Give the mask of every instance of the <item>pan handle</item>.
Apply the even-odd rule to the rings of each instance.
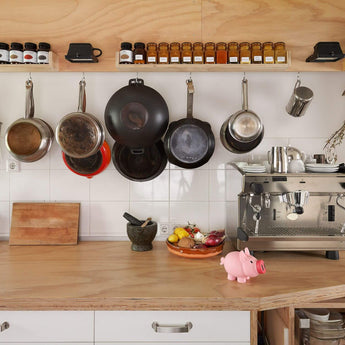
[[[31,79],[28,79],[26,82],[26,94],[25,113],[25,119],[28,119],[33,117],[34,115],[34,108],[33,89],[33,83]]]
[[[192,79],[189,79],[186,81],[187,85],[187,118],[193,118],[193,101],[194,87]]]
[[[244,77],[242,80],[242,110],[247,111],[248,109],[248,80]]]
[[[84,79],[81,79],[79,83],[79,95],[78,108],[78,112],[82,112],[85,113],[86,107],[86,96],[85,89],[86,83]]]

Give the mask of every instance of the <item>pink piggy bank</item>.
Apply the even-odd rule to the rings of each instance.
[[[245,283],[251,277],[255,277],[266,272],[266,269],[263,260],[257,260],[254,256],[250,255],[248,248],[246,248],[242,251],[235,251],[228,253],[225,257],[221,257],[220,264],[223,265],[228,274],[228,280],[236,280],[240,283]]]

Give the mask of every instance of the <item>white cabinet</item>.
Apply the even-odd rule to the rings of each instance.
[[[188,344],[198,343],[209,344],[223,344],[221,343],[248,345],[250,344],[250,311],[95,311],[95,343],[99,345],[106,342],[114,344],[128,342],[132,345],[147,342],[158,344],[167,344],[171,343]]]
[[[0,311],[0,325],[7,321],[9,327],[0,333],[0,345],[8,344],[15,345],[12,343],[36,343],[40,342],[51,343],[64,343],[68,342],[93,343],[94,329],[94,311],[82,311]]]

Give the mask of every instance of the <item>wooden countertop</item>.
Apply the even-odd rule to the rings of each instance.
[[[246,285],[227,280],[225,270],[219,263],[221,255],[205,259],[189,259],[176,256],[168,251],[164,242],[154,242],[154,250],[146,252],[133,252],[130,248],[130,242],[83,242],[75,246],[8,246],[8,242],[0,242],[0,310],[164,310],[262,310],[280,307],[303,302],[312,302],[345,296],[345,254],[340,252],[341,260],[337,261],[327,260],[322,253],[294,252],[277,252],[255,253],[256,257],[265,261],[267,273],[251,279]],[[224,256],[230,249],[223,249]]]

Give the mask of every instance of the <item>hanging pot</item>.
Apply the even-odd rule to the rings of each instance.
[[[118,143],[126,146],[138,148],[150,146],[157,142],[164,134],[167,128],[169,121],[169,114],[167,105],[164,99],[157,91],[150,87],[144,85],[143,79],[130,79],[128,85],[115,92],[106,105],[104,118],[106,127],[111,136]]]
[[[88,157],[82,158],[75,158],[69,156],[63,152],[62,153],[63,160],[68,169],[69,169],[76,174],[84,177],[91,178],[105,170],[109,164],[111,160],[111,151],[106,141],[104,141],[102,146],[99,151],[95,154]]]
[[[84,79],[79,82],[79,96],[78,111],[67,114],[59,122],[55,132],[56,139],[62,150],[64,152],[68,155],[75,158],[84,158],[96,154],[103,144],[105,137],[105,131],[100,121],[93,115],[85,112],[86,108],[85,81]]]
[[[33,162],[43,158],[50,148],[54,138],[54,134],[52,128],[44,121],[34,117],[33,81],[30,79],[26,81],[26,101],[25,114],[24,118],[18,120],[13,123],[8,128],[5,134],[5,140],[6,148],[13,157],[19,161],[26,162]]]
[[[169,162],[183,168],[191,169],[199,167],[208,162],[214,152],[215,144],[215,139],[210,124],[197,119],[193,118],[193,98],[194,88],[192,80],[190,78],[187,82],[187,118],[182,119],[171,123],[165,136],[164,141],[164,146]]]
[[[140,148],[131,148],[116,142],[115,143],[112,150],[112,160],[115,167],[120,173],[120,174],[129,179],[134,181],[141,182],[148,181],[153,179],[161,174],[165,168],[167,163],[167,158],[164,149],[163,142],[160,140],[151,146]]]
[[[242,83],[242,110],[239,111],[230,116],[223,124],[220,131],[220,138],[223,145],[226,149],[234,153],[245,153],[250,151],[259,145],[263,137],[264,131],[264,127],[258,115],[252,111],[248,109],[248,83],[247,79],[243,78]]]

